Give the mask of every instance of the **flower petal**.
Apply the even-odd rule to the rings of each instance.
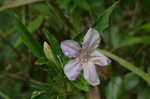
[[[79,63],[79,59],[75,59],[66,64],[64,68],[64,72],[68,79],[71,80],[75,80],[78,76],[80,73],[81,69],[82,69],[80,64]]]
[[[82,66],[84,66],[83,69],[84,73],[84,77],[88,82],[90,84],[94,86],[98,85],[99,83],[100,85],[100,81],[97,74],[96,69],[94,65],[95,64],[93,64],[90,62],[86,63]]]
[[[69,57],[76,57],[76,56],[79,52],[81,48],[80,49],[80,45],[76,42],[72,40],[66,40],[62,42],[61,43],[61,48],[64,54]]]
[[[105,66],[111,63],[111,60],[107,57],[100,53],[99,51],[95,50],[95,51],[91,53],[91,61],[95,64],[96,64],[100,66]]]
[[[89,47],[93,49],[97,48],[100,42],[100,37],[99,32],[94,29],[90,28],[84,37],[83,42],[83,48],[89,48]]]

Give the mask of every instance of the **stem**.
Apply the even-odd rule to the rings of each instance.
[[[89,93],[89,98],[87,99],[101,99],[99,89],[98,91],[98,87],[94,87]]]
[[[23,82],[25,82],[30,83],[28,82],[36,84],[41,84],[48,85],[48,83],[35,80],[29,77],[25,77],[14,74],[6,72],[0,72],[0,75],[7,76],[5,77],[13,78],[19,80]]]

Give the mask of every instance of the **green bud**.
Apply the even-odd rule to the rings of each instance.
[[[54,61],[54,56],[52,51],[51,48],[47,42],[44,42],[44,44],[43,49],[46,57],[50,60]]]

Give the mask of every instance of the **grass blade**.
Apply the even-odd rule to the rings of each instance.
[[[92,27],[95,28],[100,31],[104,31],[109,25],[109,18],[114,8],[117,6],[118,2],[119,1],[116,2],[110,7],[102,13],[100,15],[95,23],[94,23]]]
[[[113,51],[126,46],[137,44],[141,43],[146,44],[150,44],[150,36],[144,36],[142,37],[133,37],[128,39],[123,42],[118,46],[113,49]]]
[[[149,84],[150,84],[150,75],[144,72],[143,71],[132,64],[118,56],[111,53],[107,51],[103,50],[99,50],[100,52],[107,56],[111,58],[117,62],[122,66],[127,69],[133,72],[139,76],[143,79]]]
[[[9,4],[5,5],[0,8],[0,12],[8,9],[21,6],[33,3],[38,2],[45,1],[43,0],[18,0],[20,1],[16,1]]]
[[[37,42],[33,36],[27,29],[20,21],[17,16],[13,16],[14,20],[14,21],[16,28],[20,34],[21,39],[24,43],[32,52],[35,56],[39,57],[44,56],[44,54],[42,48],[38,42]]]

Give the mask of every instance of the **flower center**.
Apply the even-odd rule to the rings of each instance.
[[[88,51],[84,49],[83,48],[78,56],[80,60],[81,64],[82,64],[89,61],[90,55]]]

